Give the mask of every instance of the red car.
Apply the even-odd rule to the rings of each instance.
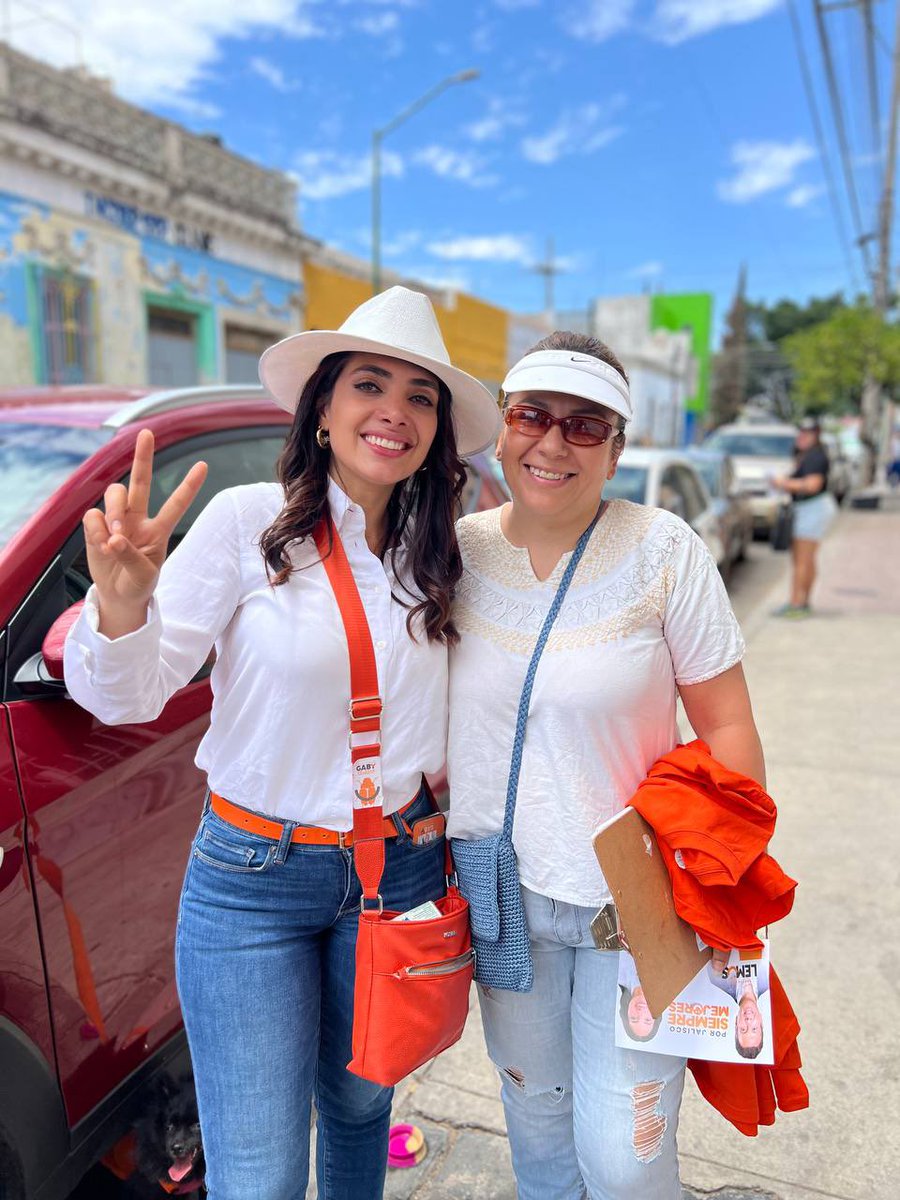
[[[80,520],[110,482],[127,478],[138,429],[151,428],[157,445],[153,485],[156,508],[199,457],[210,465],[203,492],[173,537],[173,545],[213,493],[230,486],[271,479],[290,419],[257,389],[241,387],[198,388],[167,392],[82,387],[0,394],[0,833],[0,1192],[5,1200],[62,1200],[96,1159],[127,1130],[139,1108],[141,1088],[159,1068],[187,1057],[174,981],[173,936],[181,879],[204,795],[204,780],[192,761],[211,706],[208,663],[151,724],[105,727],[68,698],[62,678],[62,617],[90,586]],[[494,506],[506,499],[490,458],[476,458],[465,498],[467,512]]]

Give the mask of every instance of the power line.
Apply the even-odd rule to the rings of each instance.
[[[877,65],[875,49],[875,27],[873,5],[873,0],[862,0],[862,13],[865,30],[866,58],[866,71],[868,84],[869,106],[869,114],[873,151],[877,158],[879,169],[883,168],[883,154],[880,124]],[[879,192],[882,183],[879,178]]]
[[[827,82],[833,117],[838,139],[839,150],[856,238],[861,251],[868,280],[872,278],[868,235],[863,228],[842,107],[834,66],[828,32],[825,24],[821,0],[814,0],[814,11]]]
[[[837,191],[829,154],[824,136],[799,23],[795,7],[794,0],[788,0],[788,7],[804,86],[830,202],[840,241],[845,254],[849,273],[854,290],[859,290],[859,281],[842,211],[837,196]]]

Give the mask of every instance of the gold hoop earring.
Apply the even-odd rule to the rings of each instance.
[[[328,430],[322,426],[318,427],[315,435],[315,439],[318,445],[322,449],[327,449],[330,444],[330,436]]]

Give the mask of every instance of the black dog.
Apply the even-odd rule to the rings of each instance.
[[[203,1186],[205,1169],[195,1091],[191,1076],[161,1076],[149,1094],[145,1112],[136,1125],[136,1172],[129,1181],[134,1197],[159,1198],[167,1194],[193,1194],[198,1198],[207,1195]]]

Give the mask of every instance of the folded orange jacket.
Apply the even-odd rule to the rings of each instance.
[[[721,948],[760,949],[759,929],[785,916],[792,907],[796,881],[788,877],[765,850],[775,828],[776,806],[761,786],[747,776],[730,770],[713,758],[707,745],[698,739],[658,759],[629,802],[653,828],[672,881],[675,909],[708,945]]]
[[[775,803],[758,783],[714,760],[706,743],[696,740],[657,760],[630,802],[653,829],[672,882],[675,909],[709,946],[758,950],[762,946],[757,930],[789,913],[797,885],[766,851],[777,819]],[[703,1096],[744,1135],[757,1136],[759,1126],[774,1124],[776,1110],[794,1111],[808,1107],[809,1093],[800,1073],[801,1062],[797,1040],[801,1028],[778,977],[770,963],[770,989],[774,1042],[774,1066],[689,1060],[688,1065]]]

